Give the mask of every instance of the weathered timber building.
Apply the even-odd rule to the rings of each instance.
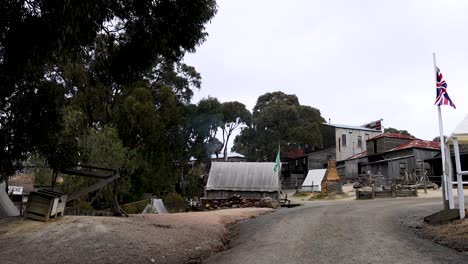
[[[442,172],[442,164],[441,157],[440,153],[434,157],[426,160],[426,162],[430,164],[430,171],[428,172],[429,178],[431,181],[436,183],[440,185]],[[461,170],[465,171],[468,170],[468,145],[464,144],[465,145],[459,145],[460,157],[461,166]],[[456,182],[455,156],[453,146],[451,146],[450,153],[452,168],[453,182]],[[468,175],[462,175],[462,182],[468,182]]]
[[[368,140],[366,143],[367,147],[366,151],[353,156],[344,161],[340,161],[341,172],[348,180],[357,178],[360,175],[369,173],[373,175],[383,175],[384,183],[397,182],[405,176],[405,173],[412,173],[418,170],[422,171],[426,170],[431,171],[431,165],[425,161],[432,158],[440,153],[440,142],[427,141],[404,135],[395,133],[384,133]]]
[[[284,187],[301,185],[305,178],[309,170],[327,168],[327,164],[328,160],[336,160],[339,166],[340,162],[366,150],[366,140],[382,134],[381,130],[371,128],[359,126],[353,126],[333,124],[322,124],[321,126],[322,140],[323,144],[321,148],[310,153],[299,156],[289,157],[286,169],[288,171],[283,180]],[[337,168],[340,173],[342,169],[338,166]]]

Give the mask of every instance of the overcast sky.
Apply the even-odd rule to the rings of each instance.
[[[194,103],[207,96],[217,97],[220,101],[241,101],[251,111],[258,97],[266,92],[281,91],[298,96],[301,104],[318,108],[325,119],[337,124],[359,125],[382,118],[384,126],[407,130],[418,138],[430,140],[438,135],[437,108],[434,104],[435,98],[435,86],[432,53],[436,53],[438,65],[448,84],[447,91],[458,109],[447,106],[442,107],[445,134],[450,134],[468,112],[468,1],[459,0],[431,1],[406,1],[286,0],[226,0],[218,1],[219,11],[207,28],[209,36],[194,54],[186,55],[185,62],[195,67],[202,75],[202,89],[195,93]]]

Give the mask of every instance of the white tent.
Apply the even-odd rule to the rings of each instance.
[[[20,214],[19,211],[10,199],[8,195],[5,190],[5,184],[4,182],[0,182],[0,216],[17,216]]]
[[[453,144],[454,148],[455,160],[456,165],[457,183],[457,189],[459,201],[459,207],[460,217],[462,220],[465,216],[464,194],[463,184],[468,184],[468,182],[462,182],[462,175],[468,175],[468,171],[462,171],[461,166],[459,148],[459,143],[464,144],[468,144],[468,114],[463,120],[456,128],[447,141],[448,144]],[[451,160],[449,157],[446,161],[450,164],[449,167],[451,167]],[[451,190],[451,183],[448,183]],[[453,200],[453,196],[448,198]],[[450,157],[450,155],[447,156]]]
[[[326,169],[317,169],[313,170],[309,170],[305,180],[304,181],[301,190],[304,191],[313,191],[320,192],[321,190],[321,184],[326,172]]]
[[[459,123],[453,132],[450,136],[448,140],[449,140],[449,142],[453,143],[453,139],[455,136],[458,140],[458,143],[461,144],[468,144],[468,114],[463,120],[463,121]]]
[[[151,214],[149,213],[161,214],[168,213],[168,212],[162,200],[161,199],[157,199],[151,198],[149,203],[144,209],[142,213],[143,214]]]

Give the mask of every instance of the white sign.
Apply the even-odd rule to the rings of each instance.
[[[8,193],[10,194],[12,193],[14,195],[22,195],[23,191],[23,187],[21,186],[9,186],[8,189]]]

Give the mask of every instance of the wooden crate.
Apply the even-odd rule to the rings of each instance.
[[[67,195],[64,193],[59,192],[45,189],[41,189],[43,190],[39,190],[38,192],[56,196],[57,197],[59,198],[57,204],[54,204],[51,211],[50,216],[55,218],[57,217],[61,217],[64,215],[67,198]]]
[[[49,221],[52,209],[57,207],[59,198],[57,196],[45,193],[37,192],[31,192],[29,196],[26,210],[25,217],[42,221]]]

